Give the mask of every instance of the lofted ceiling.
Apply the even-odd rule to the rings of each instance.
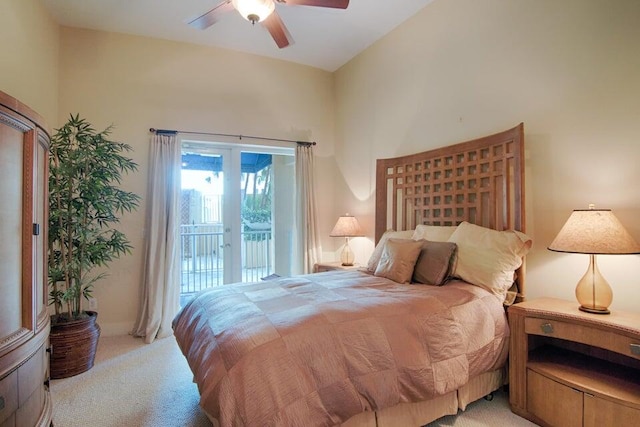
[[[331,71],[336,70],[433,0],[351,0],[347,10],[316,7],[276,4],[276,9],[293,37],[295,43],[283,49],[279,49],[265,28],[259,24],[253,26],[234,10],[225,14],[220,21],[205,30],[200,30],[190,27],[187,22],[217,6],[222,0],[41,0],[59,25],[137,35],[218,47],[289,61]]]

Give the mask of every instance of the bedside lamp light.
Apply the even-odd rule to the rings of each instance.
[[[612,300],[612,292],[611,288],[600,272],[597,266],[595,255],[600,254],[640,254],[640,247],[615,216],[610,209],[594,209],[594,205],[590,205],[588,210],[574,210],[548,249],[552,251],[560,252],[590,254],[590,261],[588,270],[578,283],[575,292],[577,300],[581,305],[579,309],[587,312],[599,314],[610,314],[608,308]]]
[[[353,252],[349,246],[349,238],[363,236],[363,234],[359,224],[355,217],[351,216],[348,213],[339,217],[333,229],[330,234],[331,237],[345,237],[345,245],[341,254],[341,261],[343,266],[352,266],[354,263],[354,256]]]

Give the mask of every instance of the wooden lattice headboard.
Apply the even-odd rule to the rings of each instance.
[[[375,238],[377,243],[386,229],[407,230],[415,228],[417,224],[438,225],[456,225],[464,221],[498,230],[512,229],[525,232],[524,185],[524,128],[522,123],[512,129],[496,134],[457,144],[411,155],[388,159],[378,159],[376,175],[376,225]],[[520,295],[524,294],[524,265],[518,273]]]

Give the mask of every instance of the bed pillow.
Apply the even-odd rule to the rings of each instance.
[[[499,231],[463,222],[458,227],[448,240],[457,244],[457,254],[453,275],[473,284],[486,289],[493,293],[503,301],[507,291],[513,284],[515,271],[522,263],[522,259],[531,248],[532,240],[524,234],[513,230]]]
[[[435,242],[447,242],[450,237],[457,228],[457,226],[444,226],[422,225],[417,225],[413,234],[411,238],[414,240],[420,240],[422,239]]]
[[[444,242],[424,241],[421,251],[414,268],[413,277],[413,282],[423,284],[440,286],[446,281],[452,268],[456,252],[457,247],[456,243],[450,242]]]
[[[416,241],[409,239],[400,239],[390,238],[385,241],[380,259],[374,274],[376,276],[384,277],[399,283],[406,283],[411,281],[415,265],[424,243],[423,241]]]
[[[367,266],[367,272],[374,273],[377,267],[383,250],[384,244],[388,238],[392,238],[407,239],[411,239],[411,238],[415,230],[397,231],[391,230],[387,230],[381,237],[373,252],[368,261]]]

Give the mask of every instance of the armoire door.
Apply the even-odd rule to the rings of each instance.
[[[27,107],[8,95],[0,91],[0,279],[0,390],[0,427],[14,427],[49,426],[51,419],[52,407],[48,386],[48,356],[47,351],[50,321],[47,311],[47,286],[46,279],[48,174],[48,144],[49,138],[41,117]]]

